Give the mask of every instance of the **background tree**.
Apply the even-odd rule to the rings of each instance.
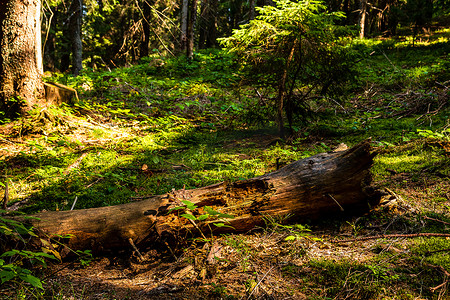
[[[188,44],[187,35],[188,26],[189,8],[189,0],[182,0],[181,14],[180,31],[181,32],[180,41],[181,46],[180,49],[183,54],[187,49],[187,42]]]
[[[192,59],[193,55],[195,39],[195,31],[197,19],[197,5],[198,1],[196,0],[190,0],[189,17],[187,36],[187,49],[186,55],[188,59]]]
[[[67,23],[69,36],[71,41],[72,57],[72,72],[74,75],[78,75],[82,68],[82,40],[81,35],[82,13],[83,5],[82,0],[73,0],[71,4],[69,9],[69,13]]]
[[[18,0],[0,0],[0,110],[0,114],[9,117],[13,116],[18,112],[31,108],[31,107],[43,93],[43,85],[41,79],[43,67],[42,61],[40,19],[41,5],[40,0],[33,0],[25,2]]]
[[[294,2],[287,0],[275,0],[276,6],[266,6],[262,8],[258,8],[259,14],[254,20],[235,31],[231,37],[221,39],[221,43],[231,51],[238,54],[247,72],[246,77],[257,83],[272,86],[276,91],[275,104],[277,121],[280,135],[284,137],[284,109],[291,124],[293,111],[302,112],[307,98],[314,94],[320,94],[324,95],[330,92],[331,83],[345,79],[349,73],[344,51],[339,51],[340,46],[336,41],[334,21],[342,17],[341,13],[327,13],[324,5],[317,1]]]
[[[200,49],[209,48],[217,46],[217,38],[230,36],[233,30],[255,18],[261,11],[255,7],[273,6],[275,2],[266,0],[190,0],[141,0],[83,0],[83,12],[81,16],[83,25],[83,37],[82,42],[84,59],[83,63],[88,67],[113,67],[137,62],[141,58],[153,53],[164,54],[176,53],[186,55],[190,39]],[[361,27],[360,33],[369,36],[395,34],[399,24],[404,27],[414,24],[413,28],[421,29],[423,24],[429,23],[430,12],[426,13],[427,17],[423,19],[426,8],[432,4],[433,9],[430,13],[445,15],[449,0],[429,0],[425,1],[407,0],[376,0],[367,2],[362,0],[327,0],[322,3],[332,12],[338,12],[346,14],[337,23],[354,28]],[[45,38],[45,67],[49,70],[68,71],[71,67],[75,72],[80,69],[80,64],[73,61],[74,53],[81,53],[72,49],[73,42],[71,38],[76,35],[69,32],[68,22],[75,19],[72,13],[78,10],[72,6],[80,2],[73,0],[53,0],[44,2],[45,27],[43,31]],[[366,13],[361,14],[360,3],[366,3],[365,7]],[[197,20],[193,19],[197,14],[194,4],[199,6]],[[189,39],[189,32],[191,28],[195,30]]]
[[[217,18],[218,0],[201,0],[201,12],[199,22],[199,28],[198,32],[199,36],[199,48],[202,49],[215,47],[217,43]]]
[[[367,0],[360,0],[359,17],[359,38],[362,39],[364,38],[365,34],[365,29],[367,10]]]
[[[150,34],[151,28],[152,16],[151,11],[152,13],[151,5],[148,0],[143,2],[141,11],[143,20],[142,23],[143,35],[141,47],[141,51],[140,56],[143,57],[148,56],[149,52]]]
[[[428,30],[429,24],[433,15],[433,0],[408,0],[406,4],[405,10],[406,10],[409,21],[413,30],[413,45],[414,47],[415,38],[418,33],[419,29]]]

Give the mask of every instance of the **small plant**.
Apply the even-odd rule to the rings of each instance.
[[[26,250],[28,243],[28,237],[32,237],[37,238],[33,228],[15,220],[4,218],[0,216],[0,237],[5,243],[0,250],[3,252],[0,256],[0,280],[2,284],[10,282],[26,289],[24,282],[30,285],[35,289],[43,289],[43,282],[34,274],[41,268],[46,268],[47,264],[46,260],[58,260],[53,254],[55,251],[45,247],[41,247],[42,251],[36,251]],[[17,247],[25,248],[23,250],[15,249],[4,249],[15,241]],[[0,210],[0,213],[6,213],[6,211]]]
[[[285,241],[293,241],[305,238],[316,241],[320,241],[320,239],[313,237],[309,234],[311,231],[306,225],[298,224],[291,225],[287,225],[281,224],[293,216],[287,215],[279,218],[275,218],[268,215],[263,217],[267,228],[271,229],[278,232],[287,232],[288,236],[285,239]]]
[[[212,224],[217,227],[232,227],[224,223],[223,219],[231,219],[235,217],[228,214],[221,213],[213,209],[209,205],[202,208],[205,213],[199,213],[198,206],[188,200],[184,199],[180,201],[185,205],[170,208],[169,213],[175,210],[183,210],[184,212],[180,216],[190,221],[199,231],[204,239],[207,240],[207,239],[203,232],[200,228],[198,222],[203,222],[209,221],[207,225]]]
[[[430,130],[426,130],[418,129],[417,130],[418,135],[427,138],[436,139],[441,140],[450,141],[450,129],[448,128],[446,129],[445,129],[440,132]]]
[[[85,267],[89,266],[93,259],[93,254],[92,256],[91,250],[87,250],[81,251],[83,250],[77,250],[76,253],[78,255],[78,259],[80,263],[81,267]]]
[[[230,235],[225,237],[225,243],[235,251],[239,259],[239,262],[241,266],[242,270],[242,272],[246,272],[248,269],[250,265],[250,258],[251,258],[253,254],[253,250],[245,239],[241,236],[234,236]]]

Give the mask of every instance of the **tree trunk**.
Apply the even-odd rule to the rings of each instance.
[[[188,16],[188,12],[189,2],[188,0],[184,0],[182,1],[181,18],[181,37],[180,35],[181,52],[184,53],[187,49],[187,36]]]
[[[43,71],[41,43],[41,27],[40,18],[41,4],[39,0],[19,1],[21,0],[0,0],[0,118],[3,114],[8,117],[14,116],[17,112],[22,112],[32,107],[43,94],[43,84],[41,79]]]
[[[360,0],[360,13],[359,22],[360,30],[359,37],[360,39],[364,39],[365,33],[365,28],[367,9],[367,0]]]
[[[344,12],[345,16],[345,25],[346,25],[350,24],[349,7],[349,0],[344,0],[342,11]]]
[[[187,35],[187,50],[186,54],[189,60],[193,58],[193,54],[195,38],[195,30],[197,18],[197,5],[198,1],[196,0],[191,0],[191,4],[189,16],[189,23]]]
[[[82,69],[82,43],[81,34],[82,12],[82,0],[73,0],[69,10],[68,28],[71,42],[72,50],[72,72],[76,77],[79,73]]]
[[[249,20],[253,20],[255,18],[256,14],[255,5],[256,7],[256,0],[250,0],[249,3]]]
[[[303,221],[324,218],[328,215],[334,216],[344,212],[367,211],[370,205],[377,204],[379,199],[378,192],[369,186],[371,178],[369,170],[372,164],[374,155],[370,150],[370,142],[366,141],[346,151],[319,154],[290,164],[274,172],[254,178],[230,183],[224,182],[192,190],[180,190],[141,201],[114,206],[70,211],[46,212],[35,214],[29,222],[40,231],[41,236],[52,235],[74,235],[66,242],[72,250],[90,249],[96,252],[121,248],[128,248],[131,242],[138,246],[147,246],[161,237],[175,238],[179,236],[207,234],[212,232],[214,235],[227,232],[245,232],[257,226],[264,225],[264,218],[268,216],[276,218],[288,215],[296,221]],[[196,216],[204,214],[206,205],[218,212],[234,216],[228,223],[229,227],[215,227],[211,218],[201,221],[191,222],[181,215],[184,210],[170,210],[184,205],[182,200],[188,200],[198,207],[186,212]]]
[[[286,93],[286,82],[291,63],[293,59],[296,47],[297,47],[297,38],[293,44],[286,61],[285,69],[284,69],[279,83],[277,101],[277,120],[280,138],[284,138],[285,136],[283,116],[284,105]]]
[[[217,20],[218,4],[218,0],[212,0],[208,2],[210,2],[210,6],[208,24],[208,28],[206,40],[206,48],[216,47],[217,43]]]
[[[145,57],[149,55],[150,30],[151,13],[151,9],[150,5],[148,1],[144,1],[143,6],[142,14],[143,18],[143,39],[141,45],[140,57]]]
[[[201,7],[200,11],[201,11],[200,15],[198,31],[199,32],[199,36],[198,45],[199,49],[205,49],[206,45],[206,41],[208,33],[210,20],[211,13],[210,12],[210,1],[206,0],[201,0]]]

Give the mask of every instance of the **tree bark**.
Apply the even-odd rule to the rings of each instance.
[[[41,236],[54,235],[74,235],[66,243],[73,250],[89,249],[98,252],[129,247],[130,239],[139,247],[147,246],[161,238],[213,233],[214,235],[227,232],[246,232],[257,226],[264,225],[264,218],[268,216],[276,218],[288,215],[296,221],[312,220],[345,212],[367,210],[370,205],[377,204],[379,199],[376,190],[370,187],[371,178],[369,170],[372,164],[374,155],[370,150],[370,143],[366,141],[346,151],[319,154],[290,164],[274,172],[254,178],[230,183],[224,182],[192,190],[179,190],[163,195],[152,197],[147,200],[114,206],[70,211],[46,212],[35,214],[29,222],[40,232]],[[191,215],[198,216],[205,213],[205,205],[216,211],[234,216],[228,223],[229,227],[217,227],[212,224],[215,220],[209,219],[193,223],[180,215],[182,211],[170,209],[181,206],[183,199],[195,204],[197,208],[190,210]]]
[[[150,14],[152,13],[150,4],[148,1],[144,1],[143,6],[142,13],[143,21],[142,26],[143,24],[143,39],[141,43],[141,46],[140,57],[147,57],[149,54],[150,32],[150,24],[152,15]]]
[[[199,31],[199,38],[198,45],[199,49],[205,49],[206,45],[206,40],[208,33],[211,13],[210,2],[209,0],[201,0],[200,7],[201,7],[200,11],[201,11],[200,15],[198,33]]]
[[[218,4],[218,0],[211,0],[209,5],[210,5],[207,34],[206,41],[206,48],[216,47],[217,43],[217,20]]]
[[[367,0],[360,0],[360,9],[359,14],[360,12],[359,20],[359,24],[360,28],[359,37],[360,39],[364,39],[365,35],[365,28],[367,9]]]
[[[187,47],[187,35],[188,19],[188,15],[189,1],[187,0],[183,0],[182,2],[181,15],[181,27],[180,25],[181,31],[180,41],[181,47],[181,52],[183,53],[186,51]]]
[[[251,20],[255,19],[256,13],[255,7],[256,5],[256,0],[250,0],[249,3],[249,20]]]
[[[195,32],[197,17],[197,5],[198,1],[196,0],[191,0],[191,3],[189,17],[187,37],[187,50],[186,55],[188,59],[192,59],[193,58],[193,54],[195,39]]]
[[[69,10],[69,15],[68,26],[70,37],[72,49],[72,72],[76,77],[79,73],[82,69],[82,40],[81,35],[82,13],[82,0],[73,0]]]
[[[284,138],[285,136],[284,123],[283,119],[283,115],[284,105],[286,93],[286,82],[291,63],[292,63],[297,45],[297,38],[293,43],[290,51],[286,61],[286,64],[281,77],[278,88],[277,103],[277,120],[280,138]]]
[[[41,32],[40,17],[41,5],[40,0],[30,0],[26,1],[14,0],[0,0],[0,116],[4,115],[8,117],[14,116],[18,112],[22,112],[32,107],[43,94],[43,84],[41,79],[43,71],[41,43]]]

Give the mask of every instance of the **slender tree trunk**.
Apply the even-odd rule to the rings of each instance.
[[[285,69],[284,69],[279,83],[277,101],[277,120],[280,138],[284,138],[285,136],[283,116],[284,104],[286,93],[286,82],[290,67],[292,61],[294,56],[295,50],[297,46],[297,38],[293,44],[286,62]]]
[[[201,0],[200,16],[198,30],[199,35],[198,44],[199,49],[204,49],[206,46],[206,40],[207,38],[210,19],[210,5],[208,0]]]
[[[148,1],[144,1],[143,6],[143,12],[142,10],[143,16],[143,39],[141,45],[140,57],[145,57],[149,55],[150,30],[151,13],[151,9],[150,5]]]
[[[217,9],[217,0],[201,0],[201,11],[198,33],[199,31],[198,46],[200,49],[209,48],[216,46],[217,32],[217,23],[216,19]]]
[[[63,7],[60,14],[61,14],[62,20],[64,18],[62,31],[63,33],[61,39],[59,42],[62,46],[61,47],[61,55],[60,64],[59,68],[61,72],[65,72],[68,71],[71,63],[70,59],[71,49],[71,45],[70,32],[68,26],[68,13]]]
[[[360,30],[359,35],[360,39],[364,39],[365,35],[365,28],[367,9],[367,0],[360,0],[360,13],[359,22]]]
[[[249,15],[249,20],[253,20],[255,17],[256,13],[255,8],[256,4],[256,0],[249,0],[249,7],[250,5],[249,10],[250,8]]]
[[[192,59],[193,58],[193,54],[195,39],[195,30],[197,18],[197,8],[198,0],[191,0],[191,3],[189,17],[187,37],[187,52],[186,52],[188,59]]]
[[[182,1],[181,18],[181,37],[180,35],[181,52],[184,53],[187,49],[187,28],[188,24],[189,0],[184,0]]]
[[[350,22],[349,9],[349,0],[344,0],[342,11],[345,13],[345,23],[347,26]]]
[[[72,73],[77,76],[82,69],[82,41],[81,34],[82,12],[82,0],[73,0],[69,10],[69,16],[68,27],[71,41],[72,51]]]
[[[56,40],[56,36],[55,32],[49,29],[57,24],[59,19],[58,6],[54,6],[52,12],[53,16],[47,16],[51,22],[48,23],[45,29],[46,33],[45,40],[43,48],[44,52],[43,54],[44,60],[44,70],[49,70],[53,72],[58,68],[57,59]]]
[[[217,44],[217,18],[218,4],[218,0],[210,0],[210,9],[209,14],[208,27],[206,43],[206,47],[208,48],[215,47]]]
[[[41,26],[40,20],[41,4],[40,0],[31,0],[27,1],[15,0],[0,0],[0,115],[13,116],[18,112],[22,112],[32,107],[37,102],[37,98],[41,97],[43,93],[43,84],[41,79],[43,71],[41,41]],[[18,99],[22,99],[25,103],[19,103]]]

